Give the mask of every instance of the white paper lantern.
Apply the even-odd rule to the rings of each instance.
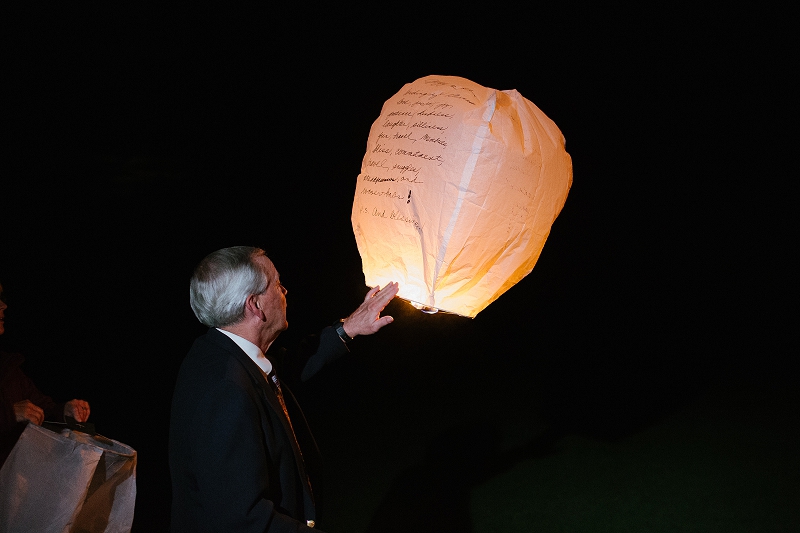
[[[428,76],[407,84],[383,105],[380,117],[373,123],[356,188],[351,218],[367,286],[382,286],[391,281],[400,282],[399,296],[428,312],[440,310],[473,317],[533,270],[553,223],[564,204],[572,181],[572,167],[563,136],[554,122],[515,90],[496,91],[463,78],[450,76]]]

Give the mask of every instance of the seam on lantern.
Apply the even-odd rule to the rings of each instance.
[[[488,133],[490,121],[496,108],[496,91],[493,91],[487,102],[487,108],[482,117],[483,123],[478,129],[471,149],[471,153],[465,165],[459,186],[459,194],[447,228],[444,233],[441,245],[436,260],[435,268],[431,286],[431,292],[428,297],[428,305],[435,307],[435,291],[439,273],[451,237],[465,196],[481,151],[484,140]]]

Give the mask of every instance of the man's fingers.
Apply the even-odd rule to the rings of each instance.
[[[384,300],[388,303],[397,293],[399,290],[399,284],[395,282],[388,282],[382,289],[378,286],[371,289],[367,294],[365,298],[365,302],[369,301],[377,295],[378,299]]]
[[[376,331],[389,324],[393,322],[393,317],[389,316],[390,315],[385,315],[375,322],[375,331]]]
[[[44,419],[44,414],[42,409],[37,406],[33,404],[29,404],[26,408],[26,418],[31,422],[37,425],[41,425]]]
[[[28,400],[26,400],[14,403],[14,409],[15,417],[18,422],[29,421],[38,425],[44,420],[44,415],[43,410]]]
[[[89,403],[83,400],[73,399],[65,404],[65,414],[73,417],[77,422],[84,422],[88,419],[90,412]]]
[[[384,304],[384,307],[395,296],[399,290],[399,284],[392,282],[390,282],[380,290],[378,287],[372,289],[368,295],[367,300],[376,296],[376,300]],[[379,291],[375,289],[379,289]]]
[[[380,314],[383,310],[399,291],[399,285],[394,282],[389,282],[382,289],[378,286],[374,287],[368,291],[364,301],[345,321],[345,330],[352,337],[359,335],[368,335],[377,332],[379,329],[393,321],[392,317],[381,317]]]

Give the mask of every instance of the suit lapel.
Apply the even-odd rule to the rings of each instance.
[[[292,448],[299,476],[303,482],[306,517],[311,518],[315,517],[313,492],[306,470],[302,452],[290,422],[284,413],[282,405],[271,385],[267,382],[267,378],[253,360],[229,337],[211,327],[209,334],[214,342],[224,348],[236,361],[240,363],[249,376],[254,387],[258,391],[263,401],[277,416]],[[294,400],[293,395],[284,386],[284,391]]]
[[[283,410],[277,397],[271,386],[267,383],[267,379],[260,368],[255,363],[234,341],[227,336],[213,328],[208,331],[212,335],[213,341],[225,349],[243,368],[247,373],[255,389],[259,391],[263,399],[279,417],[285,430],[289,430],[289,424],[282,415]]]

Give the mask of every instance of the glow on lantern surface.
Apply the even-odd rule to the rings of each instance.
[[[357,184],[351,219],[367,286],[383,286],[392,280],[400,283],[399,297],[430,313],[439,310],[473,317],[529,273],[537,261],[554,222],[564,204],[572,182],[572,164],[559,128],[541,110],[515,90],[497,91],[463,78],[450,76],[427,76],[408,84],[384,103],[380,116],[372,125]]]

